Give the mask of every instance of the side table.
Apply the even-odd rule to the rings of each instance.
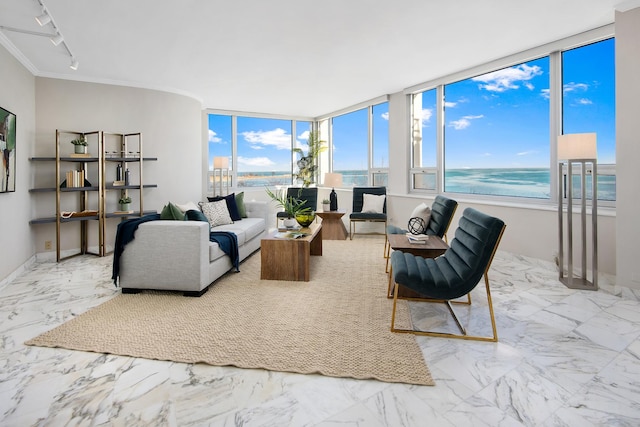
[[[324,240],[346,240],[348,234],[345,226],[341,218],[345,215],[346,211],[344,210],[338,210],[336,211],[317,211],[316,215],[322,219],[323,237]]]

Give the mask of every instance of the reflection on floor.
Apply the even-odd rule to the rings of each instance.
[[[500,342],[488,343],[425,337],[417,338],[437,385],[426,387],[222,367],[183,364],[67,350],[23,346],[25,341],[111,298],[119,292],[110,281],[111,258],[79,257],[59,263],[36,263],[0,290],[0,328],[2,335],[0,386],[0,426],[50,425],[251,426],[382,426],[541,425],[546,426],[637,425],[640,413],[640,292],[610,285],[612,279],[602,278],[600,292],[569,290],[559,283],[553,264],[498,252],[490,274]],[[473,307],[454,307],[471,332],[489,332],[487,307],[480,285],[473,293]],[[415,303],[412,308],[414,324],[424,327],[455,327],[442,307]],[[378,268],[384,269],[383,257]]]

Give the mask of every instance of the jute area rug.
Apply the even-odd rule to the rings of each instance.
[[[139,294],[121,295],[27,342],[28,345],[62,348],[189,363],[202,363],[308,374],[315,373],[331,376],[425,385],[435,384],[413,335],[390,333],[392,301],[386,298],[387,276],[384,271],[383,240],[380,236],[356,236],[353,241],[323,241],[323,256],[311,256],[311,282],[297,282],[260,280],[260,253],[255,253],[241,264],[239,273],[231,272],[220,279],[200,298],[185,297],[178,293],[146,291]],[[409,312],[405,301],[400,301],[397,321],[403,326],[409,326]]]

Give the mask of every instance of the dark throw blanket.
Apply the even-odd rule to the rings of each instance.
[[[125,220],[118,224],[117,229],[114,248],[114,254],[112,270],[112,279],[117,288],[118,285],[119,265],[120,257],[124,249],[125,245],[133,240],[135,232],[140,224],[150,221],[160,219],[160,214],[150,214],[142,217]]]
[[[118,284],[120,257],[126,245],[134,239],[135,232],[140,224],[149,221],[160,219],[160,214],[152,214],[137,218],[129,219],[118,224],[116,235],[112,271],[112,279],[117,288]],[[235,233],[223,231],[211,231],[209,240],[218,244],[223,252],[229,256],[236,271],[239,271],[239,253],[237,237]]]
[[[217,242],[223,252],[229,256],[237,272],[239,271],[239,252],[238,245],[237,236],[234,232],[220,231],[210,231],[210,241]]]

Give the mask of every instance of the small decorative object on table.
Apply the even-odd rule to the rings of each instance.
[[[424,234],[426,230],[426,225],[424,219],[420,217],[414,217],[409,219],[408,225],[408,229],[410,233],[416,235],[420,234]]]
[[[125,196],[120,198],[119,203],[120,207],[120,211],[125,212],[130,212],[130,205],[132,201],[132,200],[129,196]]]
[[[88,143],[85,136],[83,135],[82,135],[77,138],[69,142],[74,145],[74,153],[77,154],[86,154],[87,150],[87,147]]]
[[[295,217],[296,221],[300,224],[301,227],[305,227],[305,228],[312,224],[315,218],[315,212],[311,211],[309,212],[298,212]]]
[[[323,199],[322,203],[323,211],[327,212],[330,211],[330,200],[328,199]]]

